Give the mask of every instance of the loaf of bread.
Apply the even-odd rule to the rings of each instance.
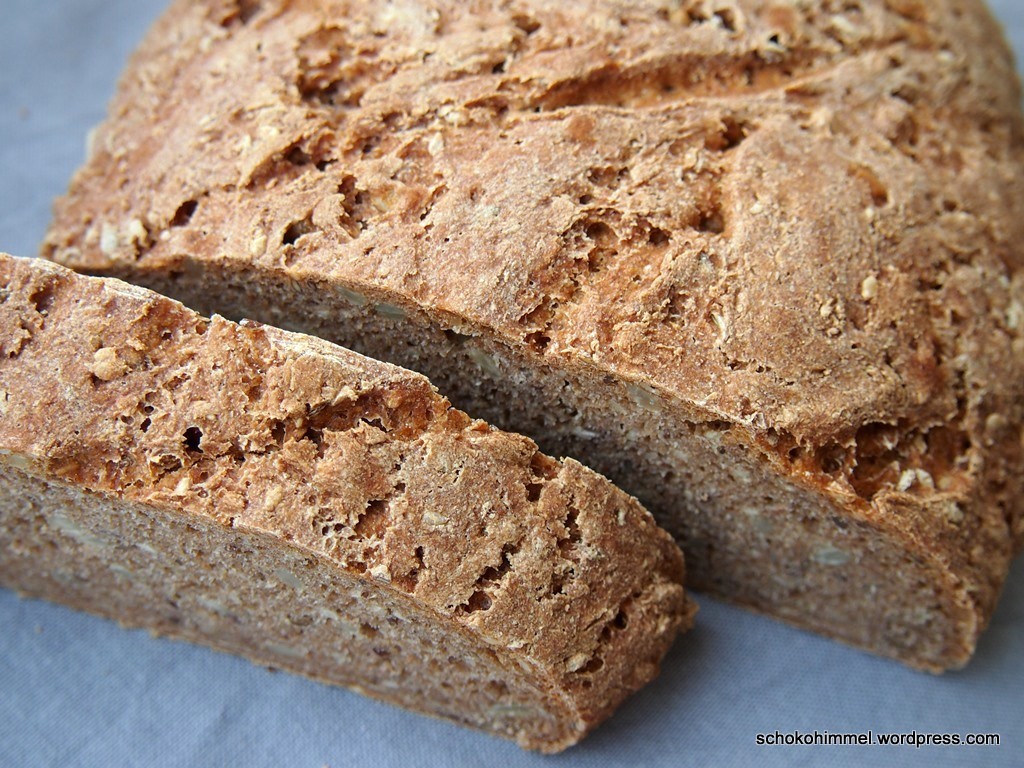
[[[990,617],[1012,557],[1024,541],[1024,337],[1024,135],[1015,70],[996,24],[978,0],[853,0],[849,2],[522,0],[516,2],[205,0],[174,3],[134,56],[88,160],[57,207],[43,254],[82,271],[119,276],[155,288],[205,312],[254,318],[315,334],[427,374],[456,405],[535,439],[550,454],[575,456],[639,497],[684,546],[692,585],[776,617],[931,671],[962,665]]]
[[[571,459],[559,462],[545,456],[526,438],[501,432],[456,410],[421,376],[317,340],[263,326],[205,319],[169,299],[117,281],[78,276],[52,263],[0,257],[0,584],[163,634],[191,640],[513,739],[524,747],[555,752],[576,742],[653,675],[677,631],[690,625],[694,608],[682,590],[683,562],[678,547],[635,500]]]

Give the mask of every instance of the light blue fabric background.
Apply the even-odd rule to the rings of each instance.
[[[351,693],[260,668],[227,655],[118,628],[115,624],[0,590],[0,768],[28,766],[331,766],[522,766],[853,765],[1024,766],[1024,561],[1012,571],[1002,602],[973,662],[963,671],[936,677],[918,673],[704,598],[697,628],[674,646],[659,680],[632,700],[584,744],[555,759],[526,754],[511,744],[389,707]],[[101,119],[127,55],[162,9],[165,0],[1,0],[0,11],[0,250],[34,256],[48,220],[50,205],[82,158],[86,131]],[[775,730],[997,732],[1003,739],[999,747],[757,747],[754,735]],[[1024,0],[995,0],[994,6],[1018,51],[1024,51]]]

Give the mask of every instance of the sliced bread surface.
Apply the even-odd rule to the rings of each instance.
[[[452,408],[424,377],[323,342],[269,327],[203,318],[172,300],[116,280],[82,277],[49,262],[0,257],[0,584],[165,635],[190,640],[516,740],[523,747],[555,752],[578,741],[630,694],[652,678],[676,633],[689,626],[695,609],[682,590],[683,560],[678,548],[636,501],[572,459],[558,462],[541,454],[530,440],[494,429]]]

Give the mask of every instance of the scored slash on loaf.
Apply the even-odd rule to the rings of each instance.
[[[43,254],[80,270],[119,276],[163,291],[206,313],[255,318],[312,333],[426,373],[456,405],[534,439],[551,454],[576,456],[639,497],[682,544],[693,586],[826,635],[934,672],[966,663],[993,610],[1012,558],[1024,542],[1024,269],[1024,135],[1013,63],[995,22],[978,0],[857,0],[853,2],[480,2],[413,0],[379,3],[202,0],[174,3],[134,56],[86,164],[59,205]]]
[[[541,454],[530,440],[494,429],[452,408],[423,377],[321,341],[257,324],[237,325],[217,316],[209,321],[170,299],[116,280],[82,277],[50,262],[0,257],[0,584],[163,634],[201,643],[516,740],[523,747],[555,752],[576,742],[654,675],[676,633],[690,626],[695,607],[683,593],[683,558],[671,538],[634,499],[571,459],[560,462]]]

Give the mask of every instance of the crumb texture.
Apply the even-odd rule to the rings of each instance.
[[[176,2],[135,57],[90,159],[60,204],[43,253],[76,268],[126,276],[202,305],[201,279],[255,285],[221,311],[267,318],[326,334],[429,372],[460,405],[482,401],[489,386],[526,400],[544,390],[527,415],[498,423],[527,432],[546,448],[576,454],[642,498],[681,538],[701,584],[713,588],[714,548],[726,553],[724,534],[705,521],[727,503],[692,499],[693,487],[668,491],[672,446],[651,436],[652,452],[632,474],[618,457],[639,444],[597,400],[604,376],[623,384],[626,413],[658,413],[665,433],[727,431],[765,467],[818,499],[809,506],[894,532],[917,559],[935,559],[951,572],[985,624],[1012,553],[1024,545],[1024,274],[1019,243],[1024,241],[1024,144],[1017,77],[997,26],[980,0],[851,0],[793,4],[766,0],[439,2],[205,2]],[[292,284],[320,286],[320,319],[274,306],[304,290]],[[376,338],[396,326],[443,351],[420,355]],[[741,600],[781,613],[784,588],[771,600],[753,582]],[[480,386],[446,370],[451,356],[465,355]],[[363,308],[358,330],[332,330],[330,316],[354,316]],[[572,426],[553,428],[544,410],[567,404],[559,418]],[[787,546],[740,523],[763,546]],[[584,395],[562,394],[566,381]]]
[[[670,538],[637,502],[576,462],[550,460],[528,439],[498,431],[455,410],[420,376],[322,342],[253,323],[241,327],[216,316],[211,322],[165,297],[115,281],[80,277],[52,264],[0,257],[0,376],[3,545],[0,578],[9,586],[169,634],[199,641],[503,735],[532,748],[555,751],[577,741],[631,692],[652,678],[672,638],[694,613],[682,590],[682,558]]]

